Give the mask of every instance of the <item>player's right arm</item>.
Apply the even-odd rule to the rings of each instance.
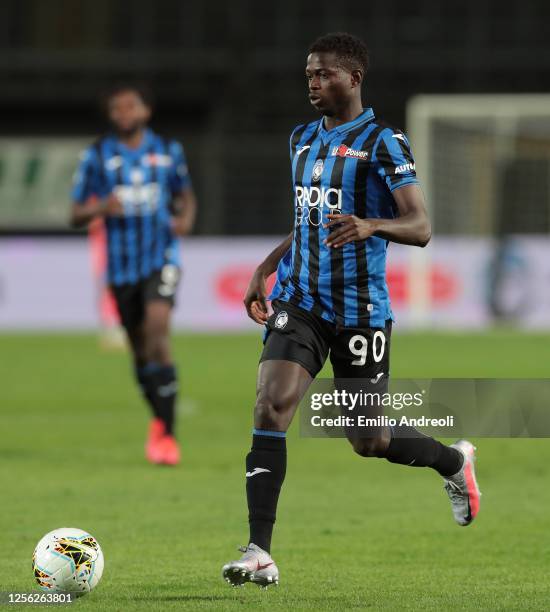
[[[251,279],[243,301],[249,317],[257,323],[262,325],[267,321],[268,315],[266,300],[266,282],[269,276],[276,271],[280,261],[291,247],[294,232],[291,232],[266,258],[256,269]]]
[[[70,223],[72,227],[80,227],[85,226],[97,217],[121,215],[123,211],[121,202],[111,193],[104,195],[102,189],[99,161],[95,147],[89,147],[80,155],[80,162],[73,181],[72,198],[73,203],[71,208]]]
[[[115,195],[111,193],[104,199],[91,198],[84,203],[73,201],[70,220],[71,225],[76,228],[88,225],[94,219],[98,217],[113,216],[119,216],[123,214],[123,210],[121,202]]]

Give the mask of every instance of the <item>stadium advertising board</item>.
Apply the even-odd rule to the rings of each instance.
[[[517,324],[526,328],[542,328],[550,326],[550,288],[545,281],[550,273],[550,240],[531,236],[527,239],[519,237],[499,245],[485,238],[435,238],[425,251],[428,298],[424,321],[427,326],[441,328],[483,328],[500,321]],[[0,329],[94,329],[99,323],[100,283],[94,280],[89,242],[83,238],[19,238],[3,238],[0,242]],[[256,329],[246,315],[242,303],[243,295],[254,268],[277,243],[277,239],[259,238],[190,238],[183,245],[183,281],[180,285],[177,298],[179,306],[174,312],[176,328],[188,330],[207,331]],[[391,244],[388,254],[388,279],[396,322],[404,330],[414,324],[411,297],[415,279],[406,247]]]

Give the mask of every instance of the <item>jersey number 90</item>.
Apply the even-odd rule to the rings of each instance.
[[[350,340],[349,345],[350,353],[358,358],[352,361],[351,364],[357,366],[364,366],[367,360],[369,345],[367,338],[359,334],[353,336]],[[376,331],[373,336],[371,349],[373,358],[376,363],[379,363],[382,359],[384,355],[386,342],[386,337],[382,331]]]

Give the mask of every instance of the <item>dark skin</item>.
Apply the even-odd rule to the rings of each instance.
[[[361,219],[353,215],[328,214],[325,227],[336,227],[325,242],[328,248],[339,248],[350,242],[364,240],[372,236],[377,236],[394,242],[423,247],[428,243],[431,236],[431,229],[421,189],[416,185],[408,185],[394,191],[393,195],[399,215],[396,219]],[[362,70],[345,67],[334,53],[312,53],[307,58],[306,77],[310,102],[323,116],[324,126],[328,130],[354,120],[363,112],[361,85],[364,75]],[[299,364],[283,360],[270,360],[261,363],[258,370],[256,407],[254,413],[254,426],[259,429],[286,431],[302,398],[313,380],[310,374]],[[243,300],[249,317],[259,324],[265,324],[268,317],[266,301],[266,279],[275,271],[280,260],[291,246],[293,232],[259,265],[252,278]],[[355,451],[362,456],[384,456],[391,439],[389,429],[382,428],[371,438],[349,439]]]
[[[135,327],[126,329],[136,365],[141,366],[149,362],[154,362],[164,365],[170,365],[172,361],[169,338],[171,310],[169,303],[164,300],[152,300],[146,304],[144,319]],[[109,99],[107,111],[109,120],[119,140],[130,149],[137,149],[142,143],[147,125],[151,117],[151,109],[136,91],[129,89],[118,92]],[[73,202],[70,222],[73,227],[84,227],[97,218],[124,216],[123,204],[113,192],[102,199],[92,198],[84,204]],[[196,201],[192,188],[186,188],[176,195],[172,203],[173,215],[171,219],[171,227],[175,235],[181,236],[189,234],[192,230],[196,214]]]

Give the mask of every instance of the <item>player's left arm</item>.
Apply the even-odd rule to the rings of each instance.
[[[328,246],[338,248],[349,242],[363,240],[372,236],[378,236],[397,243],[423,247],[427,245],[431,237],[431,226],[425,206],[423,193],[418,184],[410,184],[396,189],[392,192],[399,214],[397,218],[389,219],[377,218],[361,219],[353,215],[328,214],[329,221],[324,227],[339,226],[336,230],[331,233],[325,241]]]
[[[172,228],[175,234],[181,236],[186,235],[191,233],[195,222],[197,207],[197,201],[192,187],[187,187],[174,197],[171,208],[173,213],[172,220]]]
[[[329,221],[324,227],[336,227],[325,241],[328,246],[338,248],[349,242],[366,239],[372,236],[378,236],[394,242],[423,247],[427,245],[431,236],[431,225],[426,210],[423,193],[418,183],[414,160],[407,137],[402,131],[386,128],[381,132],[372,157],[373,168],[392,195],[398,212],[398,218],[373,218],[361,219],[353,215],[328,214]]]
[[[194,226],[197,209],[197,201],[192,186],[184,150],[181,144],[176,141],[172,141],[169,146],[169,150],[172,161],[169,177],[170,188],[172,192],[171,213],[172,211],[172,229],[176,235],[182,236],[191,233]]]

